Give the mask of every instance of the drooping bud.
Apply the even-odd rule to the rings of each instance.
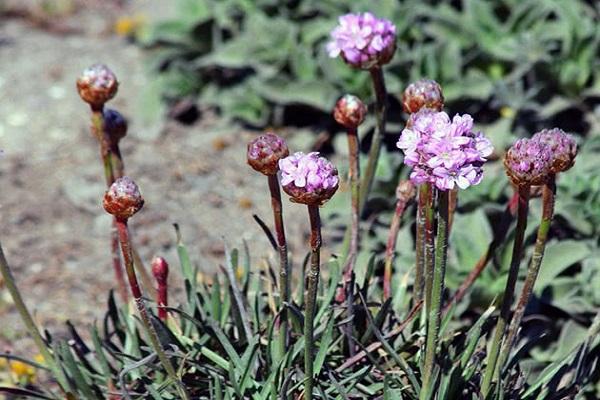
[[[552,173],[552,154],[550,147],[536,140],[524,138],[517,141],[507,152],[504,159],[504,165],[508,176],[516,186],[537,185],[541,185],[547,182]]]
[[[104,128],[106,132],[110,138],[112,143],[117,143],[126,136],[128,127],[127,121],[122,114],[115,110],[106,108],[103,113],[104,123]]]
[[[410,84],[404,91],[402,97],[402,102],[404,110],[410,114],[418,112],[421,108],[428,108],[437,111],[441,111],[444,106],[444,99],[441,87],[435,80],[427,79],[422,79]]]
[[[306,154],[298,152],[279,161],[279,166],[282,173],[281,178],[281,184],[285,192],[290,196],[292,201],[298,203],[315,206],[324,204],[327,201],[334,195],[338,188],[339,183],[338,172],[334,165],[324,157],[319,157],[319,152],[313,152]]]
[[[247,162],[253,169],[266,175],[276,175],[279,169],[279,161],[289,155],[289,150],[284,139],[273,133],[266,133],[249,142],[247,149]]]
[[[77,87],[80,97],[94,109],[99,109],[116,95],[118,88],[118,82],[114,73],[104,64],[94,64],[83,71],[83,73],[77,80]]]
[[[365,119],[367,112],[367,108],[363,102],[357,97],[350,94],[346,94],[339,99],[335,105],[333,115],[335,120],[341,125],[350,129],[356,129]]]
[[[563,172],[571,168],[574,164],[578,149],[575,139],[570,135],[558,128],[554,128],[552,129],[545,129],[535,134],[531,139],[534,140],[549,147],[551,153],[552,165],[552,171],[555,173]]]
[[[350,66],[362,69],[369,69],[389,63],[393,57],[396,47],[396,27],[392,22],[386,19],[377,18],[371,13],[367,12],[360,14],[347,14],[338,18],[339,23],[330,34],[332,40],[326,45],[330,57],[334,58],[339,55]]]
[[[139,211],[144,206],[144,201],[136,184],[131,178],[124,176],[124,177],[117,179],[105,193],[103,201],[103,206],[107,213],[114,215],[117,219],[126,220]]]

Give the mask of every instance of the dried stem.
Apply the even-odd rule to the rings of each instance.
[[[528,206],[530,194],[530,186],[526,185],[518,187],[518,196],[519,194],[518,206],[517,223],[510,267],[499,317],[496,326],[490,352],[487,358],[487,363],[481,390],[484,396],[487,396],[494,378],[496,374],[498,358],[502,341],[510,316],[510,311],[515,287],[518,276],[518,272],[523,250],[523,243],[527,222]]]
[[[290,283],[291,275],[289,269],[287,246],[283,219],[281,195],[279,183],[277,175],[268,175],[268,182],[271,198],[271,202],[273,213],[276,236],[279,255],[279,270],[280,280],[279,284],[280,294],[280,306],[281,312],[279,328],[280,328],[280,345],[282,356],[287,351],[288,331],[288,315],[286,306],[290,301]]]
[[[424,372],[423,383],[420,398],[422,400],[426,400],[433,391],[433,372],[435,361],[436,350],[438,345],[441,320],[441,309],[447,257],[449,218],[449,191],[439,191],[438,200],[438,205],[437,238],[435,252],[435,264],[431,292],[431,306],[427,316],[427,335],[425,353]]]
[[[129,282],[130,289],[135,301],[136,306],[149,339],[152,347],[169,376],[177,387],[178,391],[182,398],[188,400],[190,399],[170,360],[166,355],[161,344],[156,331],[153,326],[147,311],[140,287],[138,283],[134,266],[132,250],[128,229],[127,220],[123,220],[117,219],[117,226],[125,268]]]
[[[310,269],[307,275],[307,279],[308,283],[306,301],[306,312],[304,324],[305,346],[305,379],[304,400],[312,400],[314,384],[314,320],[316,308],[316,299],[317,295],[320,270],[321,227],[320,216],[318,206],[309,205],[308,208],[311,230],[310,244],[311,248]]]
[[[529,302],[539,271],[543,258],[547,239],[554,212],[555,197],[556,191],[555,178],[553,175],[549,182],[543,187],[542,198],[542,218],[537,233],[536,241],[525,281],[508,330],[507,336],[502,347],[497,368],[497,375],[500,375],[503,367],[514,344],[523,315],[526,307]]]

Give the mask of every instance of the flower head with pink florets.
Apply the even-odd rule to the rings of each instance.
[[[367,12],[360,14],[347,14],[339,17],[339,24],[331,33],[332,40],[327,44],[327,50],[331,58],[341,56],[347,64],[359,69],[370,69],[377,65],[384,65],[390,61],[395,51],[396,31],[395,25],[390,20],[376,18],[372,13]]]
[[[457,187],[463,189],[479,183],[482,177],[482,166],[493,151],[492,143],[479,132],[473,132],[473,119],[469,114],[457,115],[451,120],[447,113],[424,108],[411,116],[397,143],[397,147],[404,151],[404,163],[413,168],[410,178],[416,184],[430,183],[440,190],[451,190]]]
[[[290,196],[292,201],[299,203],[310,205],[321,205],[331,198],[338,188],[339,181],[338,172],[334,165],[324,157],[320,157],[318,152],[313,152],[306,154],[301,152],[297,152],[279,161],[279,166],[281,173],[281,184],[285,192]]]

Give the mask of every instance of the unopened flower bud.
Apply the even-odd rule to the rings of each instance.
[[[114,73],[104,64],[95,64],[84,70],[83,74],[77,79],[77,87],[80,97],[93,108],[98,109],[115,96],[118,89],[118,82]]]
[[[407,203],[413,199],[416,195],[416,190],[415,185],[412,181],[408,180],[403,180],[398,183],[396,190],[396,196],[398,200]]]
[[[253,169],[266,175],[276,175],[279,169],[279,161],[289,155],[289,150],[284,139],[272,133],[268,133],[258,137],[250,142],[249,143],[247,149],[247,162]]]
[[[536,140],[526,139],[519,139],[507,152],[504,159],[504,164],[507,174],[514,184],[518,186],[535,185],[541,185],[547,182],[552,173],[552,153],[549,146],[543,144]]]
[[[279,166],[282,173],[281,178],[281,184],[284,190],[291,198],[293,202],[309,205],[322,205],[334,195],[338,188],[339,183],[338,172],[331,162],[323,157],[319,157],[319,152],[313,152],[306,154],[298,152],[279,161]]]
[[[166,285],[168,277],[169,271],[169,266],[166,260],[163,257],[157,256],[153,258],[151,265],[153,275],[159,285]]]
[[[104,128],[110,139],[112,143],[118,143],[127,133],[128,125],[126,120],[121,113],[113,109],[106,108],[103,113],[104,123]]]
[[[105,193],[103,201],[103,207],[108,213],[114,215],[117,219],[126,220],[139,211],[144,206],[144,201],[136,184],[131,178],[124,176],[124,177],[117,179]]]
[[[333,114],[335,120],[341,125],[350,129],[356,129],[365,119],[367,112],[367,108],[363,102],[357,97],[347,93],[338,100],[335,106]]]
[[[535,134],[531,139],[549,147],[551,153],[552,165],[552,172],[557,173],[565,171],[571,168],[574,164],[577,153],[577,144],[574,138],[557,127],[552,129],[545,129]]]
[[[424,108],[428,108],[437,111],[442,111],[444,104],[444,99],[440,85],[436,81],[428,79],[422,79],[410,84],[404,91],[402,97],[402,102],[404,110],[408,113],[415,113]]]

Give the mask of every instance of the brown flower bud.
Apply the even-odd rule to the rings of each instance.
[[[144,201],[136,184],[131,178],[124,176],[124,177],[117,179],[105,193],[103,201],[103,206],[107,213],[114,215],[117,219],[126,220],[139,211],[144,206]]]
[[[103,113],[104,124],[104,128],[112,143],[118,143],[127,133],[128,125],[126,120],[121,113],[113,109],[106,108]]]
[[[289,150],[284,139],[273,133],[266,133],[249,142],[247,149],[247,162],[253,169],[266,175],[276,175],[279,169],[278,162],[289,155]]]
[[[333,115],[335,120],[341,125],[350,129],[356,129],[365,119],[367,112],[367,108],[359,98],[350,94],[346,94],[339,99],[335,105]]]
[[[436,81],[428,79],[422,79],[412,83],[403,91],[402,102],[404,110],[408,113],[414,113],[418,111],[422,108],[429,108],[438,111],[442,111],[444,104],[444,99],[440,85]]]
[[[157,256],[153,258],[151,265],[153,275],[159,285],[166,285],[168,277],[169,271],[169,265],[163,257]]]
[[[114,73],[104,64],[95,64],[84,70],[83,74],[77,80],[77,87],[80,97],[94,109],[98,109],[115,96],[118,89],[118,82]]]

